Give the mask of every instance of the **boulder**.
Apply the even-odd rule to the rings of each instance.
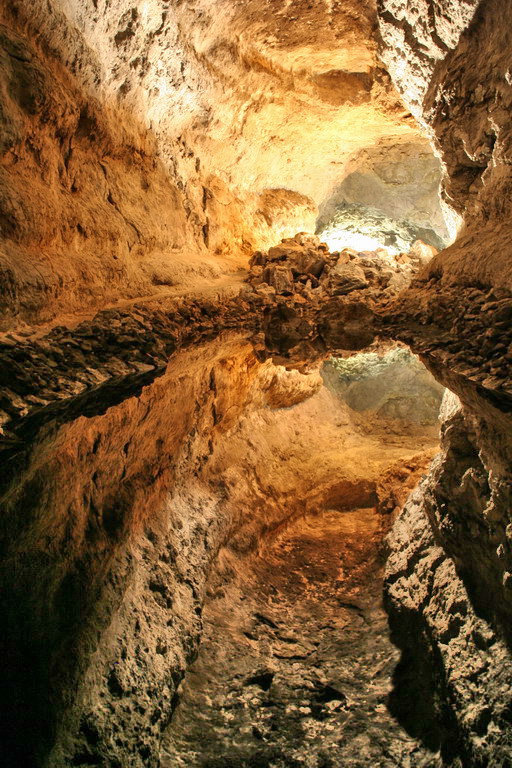
[[[417,262],[421,265],[427,264],[438,252],[436,248],[427,244],[420,240],[416,240],[413,244],[409,252],[410,259]]]
[[[248,265],[252,268],[256,266],[264,266],[266,262],[267,258],[261,251],[257,251],[253,253]]]
[[[286,264],[270,264],[264,269],[262,277],[264,282],[273,287],[277,293],[286,294],[291,294],[295,292],[293,276],[291,269]]]
[[[337,264],[331,269],[326,277],[325,286],[328,292],[332,295],[344,295],[356,290],[360,290],[368,287],[369,285],[364,272],[362,268],[355,263],[351,261],[346,262],[340,258]]]

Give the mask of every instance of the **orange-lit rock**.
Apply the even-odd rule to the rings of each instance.
[[[10,522],[1,543],[3,556],[0,578],[7,600],[2,602],[3,652],[10,672],[4,678],[0,707],[10,701],[10,713],[0,728],[0,745],[6,764],[25,765],[42,753],[41,763],[58,766],[95,759],[112,765],[119,759],[142,767],[156,761],[161,732],[172,710],[177,686],[195,653],[202,627],[201,612],[206,588],[219,548],[224,545],[241,560],[265,545],[266,538],[304,515],[363,506],[380,519],[400,472],[399,483],[410,482],[426,467],[437,441],[430,431],[415,430],[396,441],[391,430],[369,435],[362,414],[357,416],[323,384],[318,372],[305,375],[257,360],[250,344],[237,335],[184,350],[151,385],[99,415],[83,416],[65,424],[46,423],[36,439],[4,446],[11,473],[2,479],[2,512]],[[38,660],[27,675],[18,667],[22,658]]]
[[[376,56],[376,19],[371,6],[350,4],[293,6],[199,2],[173,5],[156,0],[137,5],[124,0],[108,6],[94,2],[34,2],[29,9],[19,0],[12,0],[3,8],[2,171],[0,198],[2,211],[1,278],[3,288],[4,326],[24,320],[31,322],[122,298],[162,293],[177,285],[183,292],[243,265],[252,247],[263,247],[303,229],[314,231],[317,206],[330,197],[355,155],[381,141],[388,143],[416,140],[419,130],[405,112]]]

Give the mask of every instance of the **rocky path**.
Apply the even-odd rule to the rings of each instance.
[[[371,508],[344,512],[326,512],[297,521],[256,556],[240,563],[224,553],[218,578],[205,609],[205,632],[198,658],[184,681],[179,705],[163,741],[161,768],[296,768],[365,767],[435,768],[440,760],[408,735],[387,711],[386,702],[399,654],[388,638],[386,616],[381,607],[380,551],[382,538],[381,519]]]

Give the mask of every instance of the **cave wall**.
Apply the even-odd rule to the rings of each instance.
[[[510,129],[510,108],[512,97],[512,81],[510,75],[511,7],[499,0],[480,2],[473,0],[439,3],[429,0],[419,3],[382,0],[379,4],[379,21],[382,38],[382,56],[397,87],[413,113],[428,129],[444,168],[443,197],[463,225],[459,239],[432,262],[428,275],[439,275],[445,284],[460,282],[511,290],[510,163],[512,140]]]
[[[445,170],[441,194],[459,218],[459,234],[453,245],[438,253],[393,307],[407,339],[439,380],[461,399],[447,403],[443,416],[442,451],[419,489],[411,496],[391,535],[386,591],[392,629],[403,652],[401,669],[397,670],[397,695],[390,703],[412,729],[424,722],[423,737],[442,752],[444,765],[497,766],[510,763],[510,511],[511,467],[510,326],[511,298],[510,179],[510,103],[512,92],[509,74],[512,10],[508,2],[395,2],[380,0],[379,12],[384,58],[393,79],[415,116],[427,127]]]
[[[188,4],[155,0],[145,3],[53,0],[30,3],[10,0],[1,8],[2,40],[1,258],[3,327],[43,321],[87,307],[93,309],[116,299],[159,294],[177,285],[180,292],[212,281],[244,264],[253,247],[267,247],[299,230],[313,230],[318,205],[343,175],[347,160],[362,148],[380,140],[418,136],[418,129],[404,110],[376,54],[376,15],[372,2],[282,8],[281,3],[264,7],[256,0],[242,6],[198,0]]]
[[[347,167],[345,178],[320,207],[317,230],[322,231],[332,218],[337,208],[346,204],[363,206],[380,211],[396,223],[403,222],[417,230],[417,237],[440,249],[450,241],[451,234],[442,209],[439,193],[441,170],[439,160],[433,155],[430,143],[424,139],[413,141],[394,141],[391,145],[383,141],[374,146],[364,149],[353,158]],[[363,215],[361,225],[365,226]]]
[[[63,422],[48,420],[32,438],[15,443],[2,455],[9,471],[2,479],[0,503],[8,525],[2,531],[0,618],[4,629],[0,646],[5,662],[2,675],[0,744],[2,764],[16,766],[157,766],[161,738],[175,705],[179,683],[196,652],[202,629],[201,613],[210,575],[220,547],[225,545],[238,559],[259,549],[264,539],[307,512],[377,506],[385,513],[393,509],[431,459],[432,439],[420,445],[416,436],[399,445],[385,446],[353,428],[347,411],[323,385],[319,371],[304,374],[257,360],[253,346],[238,334],[228,335],[180,350],[152,383],[95,413]]]
[[[512,666],[510,656],[510,563],[510,471],[496,462],[496,448],[490,444],[486,417],[472,418],[467,402],[464,410],[456,397],[449,392],[442,411],[442,451],[433,461],[429,474],[409,498],[389,537],[390,553],[386,567],[385,596],[394,640],[402,650],[402,661],[395,674],[395,687],[390,699],[390,706],[395,715],[435,750],[440,750],[444,765],[500,766],[509,764],[512,735],[510,713],[510,688],[512,680]],[[503,414],[494,413],[494,420],[503,420]],[[511,423],[509,416],[506,421],[509,436]],[[488,406],[486,416],[492,418]]]
[[[195,652],[201,628],[200,616],[206,578],[215,555],[234,522],[221,482],[211,487],[202,474],[206,461],[247,404],[255,399],[253,389],[263,366],[257,363],[250,345],[235,337],[219,343],[200,345],[178,357],[161,377],[136,397],[129,397],[102,415],[78,418],[60,427],[51,421],[35,439],[13,453],[2,493],[2,508],[12,521],[2,540],[2,650],[6,663],[1,707],[10,714],[2,722],[2,762],[6,765],[91,765],[156,765],[159,739],[169,717],[179,681]]]

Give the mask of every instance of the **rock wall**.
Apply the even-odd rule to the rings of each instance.
[[[402,650],[402,660],[395,674],[395,688],[390,699],[390,707],[411,733],[421,737],[433,751],[440,749],[444,765],[483,766],[509,765],[511,752],[510,691],[512,668],[510,656],[510,600],[509,589],[510,545],[509,515],[510,475],[482,446],[486,446],[485,427],[465,417],[454,396],[450,395],[444,408],[441,453],[434,461],[429,475],[408,500],[389,538],[390,555],[387,563],[385,588],[387,605],[394,640]]]
[[[382,0],[379,4],[379,22],[383,43],[382,54],[394,81],[408,105],[429,130],[444,167],[444,199],[465,224],[458,240],[435,259],[429,269],[429,274],[441,274],[444,283],[462,282],[511,291],[510,172],[510,154],[512,150],[509,115],[512,96],[512,84],[509,67],[511,7],[497,0],[478,2],[471,0],[438,3],[428,0],[422,3]]]
[[[350,156],[382,138],[417,137],[417,128],[407,116],[376,56],[376,18],[372,3],[309,6],[302,2],[299,8],[270,7],[255,0],[243,6],[199,0],[189,5],[153,0],[144,3],[56,0],[27,3],[10,0],[2,6],[1,170],[0,187],[2,327],[43,321],[88,307],[96,308],[119,299],[194,289],[242,266],[253,247],[265,247],[300,230],[314,230],[317,206],[342,176]]]
[[[190,222],[191,205],[179,187],[178,178],[172,178],[155,155],[150,136],[114,107],[108,110],[82,90],[77,82],[56,62],[44,56],[28,39],[2,26],[2,158],[1,202],[2,232],[2,322],[5,329],[18,317],[30,321],[46,319],[56,313],[117,298],[120,294],[135,296],[155,292],[155,285],[177,281],[180,270],[179,259],[198,252],[202,221]],[[205,265],[202,273],[215,275],[214,267]],[[176,255],[171,265],[169,255]]]
[[[224,492],[219,484],[214,491],[198,478],[206,460],[247,401],[259,369],[251,347],[236,340],[194,349],[180,358],[154,384],[100,416],[80,418],[64,426],[48,425],[35,443],[11,458],[9,483],[2,496],[2,506],[13,527],[3,540],[2,611],[5,630],[1,647],[7,661],[3,703],[12,713],[2,728],[2,762],[7,765],[81,765],[100,760],[103,765],[155,765],[159,736],[169,715],[177,684],[195,650],[201,626],[200,617],[204,582],[215,553],[230,531],[229,510],[221,511]]]
[[[398,716],[435,748],[441,748],[445,765],[498,766],[510,764],[510,578],[510,436],[511,432],[510,365],[511,242],[509,201],[511,148],[509,110],[512,91],[509,73],[511,8],[502,2],[451,2],[397,3],[381,0],[379,10],[384,57],[394,81],[417,118],[427,126],[444,166],[443,197],[461,219],[461,229],[455,243],[437,255],[392,307],[393,321],[405,330],[397,335],[410,343],[438,379],[460,398],[461,406],[446,407],[442,452],[433,464],[431,472],[406,505],[390,539],[387,598],[395,639],[404,650],[393,705]]]
[[[444,217],[439,194],[441,171],[439,160],[434,156],[429,142],[424,139],[416,142],[405,141],[388,144],[383,141],[373,147],[366,148],[353,158],[347,169],[347,175],[320,208],[317,230],[323,237],[325,229],[332,221],[337,210],[347,205],[363,206],[359,227],[364,232],[370,218],[370,210],[377,210],[391,220],[388,224],[388,236],[404,226],[409,227],[415,234],[412,239],[421,239],[438,248],[444,247],[452,237]],[[381,233],[381,241],[385,244],[384,237]]]

